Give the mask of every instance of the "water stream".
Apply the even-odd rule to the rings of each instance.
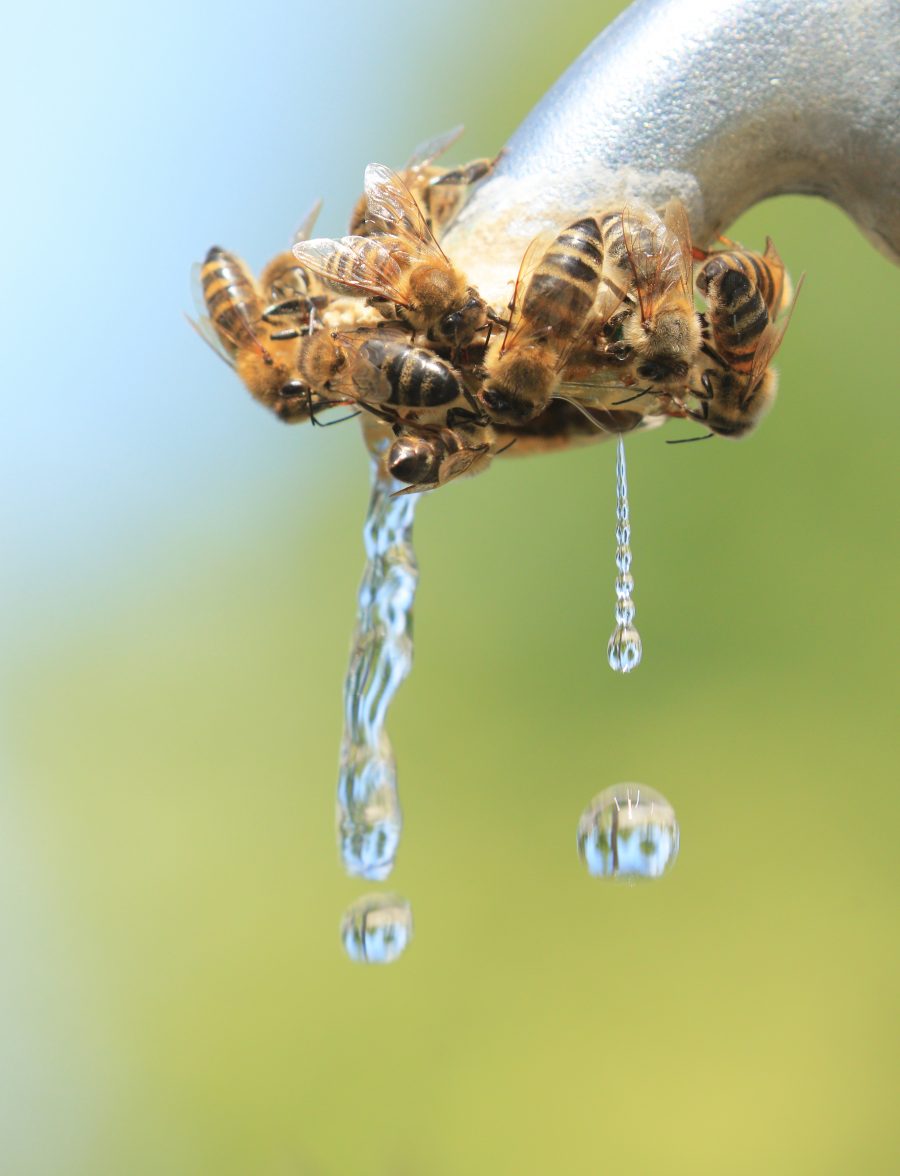
[[[391,496],[403,486],[382,475],[380,461],[371,460],[372,488],[363,534],[367,562],[359,589],[357,620],[344,689],[344,724],[337,793],[337,830],[342,861],[348,874],[376,881],[385,880],[394,866],[402,828],[395,757],[385,726],[389,705],[411,668],[413,655],[412,614],[418,575],[412,543],[413,520],[417,495]],[[393,896],[368,895],[349,909],[342,925],[342,940],[351,958],[368,962],[390,962],[404,949],[413,929],[408,902]],[[379,944],[364,946],[376,927]]]

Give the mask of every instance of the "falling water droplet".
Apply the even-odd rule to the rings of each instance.
[[[393,962],[403,953],[411,939],[413,930],[411,908],[407,900],[393,894],[369,894],[355,901],[344,914],[341,925],[341,937],[347,955],[355,962],[384,964]]]
[[[401,486],[382,475],[380,461],[372,460],[372,490],[364,531],[367,561],[358,596],[358,617],[344,689],[344,731],[340,757],[337,803],[338,836],[344,867],[350,874],[380,881],[387,877],[394,865],[402,826],[394,756],[385,728],[388,705],[411,669],[413,652],[412,615],[418,572],[412,545],[412,530],[416,496],[390,497]]]
[[[670,867],[677,856],[679,845],[679,828],[673,807],[661,794],[642,785],[630,783],[616,785],[605,790],[595,797],[580,818],[577,833],[578,851],[590,874],[599,877],[631,880],[658,877]]]
[[[635,609],[633,600],[634,580],[631,574],[632,553],[630,546],[631,533],[627,489],[627,474],[623,439],[620,434],[617,439],[616,480],[617,502],[616,517],[617,521],[616,530],[616,606],[615,610],[616,626],[609,640],[607,654],[610,667],[616,672],[628,673],[639,665],[642,657],[642,645],[640,636],[633,624]]]

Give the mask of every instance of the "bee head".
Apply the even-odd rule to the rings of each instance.
[[[468,300],[461,306],[441,319],[435,326],[430,334],[434,341],[455,347],[461,346],[468,342],[485,323],[486,313],[484,302],[470,290]]]

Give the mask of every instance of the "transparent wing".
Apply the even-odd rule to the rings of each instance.
[[[295,231],[292,239],[292,243],[296,243],[308,240],[317,219],[321,211],[324,202],[319,198],[315,202],[298,227]]]
[[[301,265],[317,274],[331,285],[387,299],[401,306],[407,305],[405,292],[401,289],[402,271],[400,265],[389,249],[373,238],[350,236],[338,239],[317,239],[295,243],[292,250]]]
[[[423,214],[415,199],[398,175],[382,164],[373,163],[368,165],[365,172],[365,190],[367,206],[367,221],[373,224],[379,231],[398,238],[412,246],[414,255],[420,260],[426,260],[430,256],[447,260],[426,222]]]
[[[415,147],[403,170],[417,170],[427,166],[446,151],[455,142],[461,137],[465,127],[461,124],[448,131],[424,141]]]
[[[643,323],[650,321],[661,299],[678,282],[681,269],[681,253],[680,244],[673,234],[669,233],[665,224],[653,211],[627,206],[622,211],[623,242],[633,276]]]
[[[787,275],[784,264],[774,245],[771,238],[767,237],[763,260],[768,267],[773,279],[773,311],[777,314],[785,305],[791,297],[790,280]]]
[[[230,367],[234,367],[234,353],[238,343],[234,340],[230,340],[233,347],[229,347],[208,316],[206,302],[203,292],[201,275],[203,267],[201,263],[195,263],[191,269],[192,296],[197,315],[196,320],[186,315],[188,321],[201,337]]]
[[[691,295],[692,287],[693,257],[690,224],[686,208],[680,200],[673,199],[665,206],[663,220],[669,235],[673,240],[668,262],[673,271],[673,284],[678,283],[687,296]]]
[[[205,315],[197,321],[185,313],[185,317],[188,322],[201,337],[229,367],[234,367],[234,359],[220,339],[211,322]]]
[[[744,394],[742,398],[742,406],[747,403],[758,385],[774,356],[779,349],[791,320],[799,293],[805,278],[804,273],[798,281],[789,307],[778,322],[769,324],[760,337],[751,365]]]
[[[527,331],[528,324],[522,317],[522,305],[524,301],[524,294],[534,273],[547,251],[558,235],[557,230],[547,230],[537,236],[530,242],[523,255],[511,298],[508,306],[510,313],[509,322],[500,351],[501,356]]]

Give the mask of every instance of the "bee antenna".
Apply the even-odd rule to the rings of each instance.
[[[618,406],[630,403],[650,393],[651,389],[647,388],[640,391],[634,395],[619,401],[613,402],[613,406]]]
[[[326,422],[316,421],[314,422],[320,427],[330,427],[334,425],[338,425],[346,421],[351,420],[361,415],[360,410],[356,410],[342,417],[335,420]]]
[[[710,432],[703,435],[686,438],[667,440],[666,444],[672,445],[700,441],[714,437],[714,432]]]

